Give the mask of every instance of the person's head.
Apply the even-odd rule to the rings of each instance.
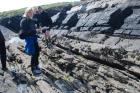
[[[29,7],[31,8],[27,8],[24,13],[23,17],[26,17],[32,19],[34,13],[33,12],[33,8]]]
[[[41,13],[45,10],[43,8],[39,6],[38,8],[38,12]]]
[[[34,7],[32,8],[33,10],[34,15],[35,14],[39,14],[38,7]]]

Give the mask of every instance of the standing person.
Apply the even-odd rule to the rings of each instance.
[[[6,50],[5,43],[5,39],[0,29],[0,59],[1,57],[2,70],[4,71],[8,70],[6,66]]]
[[[41,72],[39,66],[38,68],[39,63],[38,58],[39,58],[39,54],[40,50],[37,39],[39,37],[36,35],[37,31],[35,25],[35,23],[33,19],[32,20],[33,16],[33,8],[27,8],[25,11],[25,12],[22,19],[20,23],[21,30],[19,34],[20,38],[25,39],[25,52],[29,55],[31,56],[31,69],[34,75],[35,74],[40,74]]]
[[[35,14],[33,18],[38,22],[36,22],[39,29],[40,27],[42,29],[42,33],[44,33],[45,39],[47,46],[48,47],[50,47],[51,39],[50,40],[50,35],[49,31],[50,33],[50,29],[52,26],[52,20],[48,15],[43,9],[42,7],[39,7],[35,8]]]
[[[52,20],[48,15],[48,14],[43,8],[39,6],[38,8],[37,6],[36,16],[35,14],[34,18],[37,18],[37,23],[38,21],[39,26],[43,27],[47,27],[51,28],[52,26]]]

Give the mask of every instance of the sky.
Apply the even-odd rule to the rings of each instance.
[[[11,10],[18,9],[26,7],[30,7],[40,5],[48,4],[60,2],[67,2],[80,1],[78,0],[0,0],[0,12],[7,11]]]

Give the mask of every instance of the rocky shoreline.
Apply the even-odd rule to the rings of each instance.
[[[40,33],[39,43],[42,48],[39,59],[42,72],[42,74],[37,77],[33,76],[30,70],[30,62],[29,64],[30,57],[23,52],[23,48],[24,42],[16,37],[16,33],[12,36],[11,30],[5,30],[10,33],[6,34],[7,40],[7,46],[8,66],[10,71],[5,73],[0,73],[0,88],[0,92],[5,93],[140,93],[140,44],[139,34],[140,26],[140,22],[139,8],[140,2],[137,0],[87,0],[78,5],[74,6],[70,9],[63,11],[64,12],[59,11],[52,17],[54,25],[50,32],[51,36],[53,39],[53,45],[50,49],[45,47],[43,36]],[[10,39],[7,35],[11,34],[10,35]],[[4,28],[1,25],[0,28]],[[2,86],[6,86],[5,88]]]

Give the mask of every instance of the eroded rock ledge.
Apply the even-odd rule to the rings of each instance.
[[[12,71],[13,79],[15,83],[19,86],[21,84],[27,84],[27,88],[26,93],[46,93],[47,90],[48,92],[49,93],[57,93],[55,92],[64,93],[68,93],[66,92],[75,93],[111,93],[109,92],[118,93],[126,93],[124,92],[130,93],[134,93],[132,92],[138,93],[140,92],[139,88],[140,84],[140,80],[139,65],[139,61],[133,57],[131,56],[136,54],[134,53],[126,50],[122,48],[116,49],[106,48],[106,46],[101,44],[93,43],[91,44],[88,42],[77,40],[70,39],[66,37],[61,34],[63,36],[55,37],[53,44],[53,46],[51,49],[45,48],[44,47],[43,39],[39,39],[42,50],[40,54],[40,66],[42,70],[42,75],[38,77],[34,77],[30,71],[29,56],[23,53],[23,44],[22,42],[18,42],[18,44],[9,44],[8,49],[9,57],[8,55],[9,61],[9,66]],[[129,59],[129,58],[135,60],[135,62],[130,60]],[[14,58],[15,59],[10,59],[10,58]],[[54,31],[56,30],[51,30]],[[30,90],[31,92],[28,91]],[[39,91],[37,92],[34,91]]]
[[[13,43],[7,43],[8,62],[10,73],[5,73],[5,77],[1,76],[2,77],[0,82],[6,82],[1,84],[5,84],[7,89],[1,88],[0,92],[8,91],[6,92],[9,93],[9,89],[13,89],[14,93],[18,93],[17,88],[21,91],[25,91],[25,93],[88,93],[140,93],[140,54],[139,23],[139,8],[140,2],[137,0],[88,0],[87,2],[83,2],[79,5],[73,7],[69,10],[66,10],[64,14],[60,11],[53,16],[52,17],[54,25],[50,32],[53,40],[53,47],[50,49],[43,47],[45,46],[43,38],[38,39],[42,48],[40,55],[40,66],[42,70],[41,76],[36,77],[31,74],[30,67],[30,57],[23,52],[23,41],[19,40],[19,42],[14,42],[11,40],[9,41]],[[17,37],[15,41],[18,41]],[[43,37],[42,35],[39,37]]]

